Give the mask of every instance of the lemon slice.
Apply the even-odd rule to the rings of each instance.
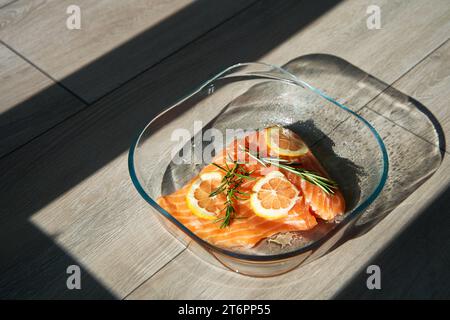
[[[269,220],[282,218],[287,216],[289,212],[294,206],[298,198],[299,191],[280,171],[272,171],[264,177],[257,181],[253,188],[253,192],[250,198],[250,203],[253,210],[256,215]]]
[[[203,174],[193,182],[186,196],[187,205],[193,214],[200,218],[212,220],[217,218],[219,214],[223,209],[226,198],[224,194],[220,194],[211,198],[209,194],[215,190],[221,183],[222,179],[222,175],[218,172],[209,172]]]
[[[267,144],[270,149],[274,151],[277,155],[284,156],[295,157],[303,155],[307,153],[309,149],[302,139],[296,134],[292,131],[288,129],[280,127],[275,126],[266,129],[265,139]]]

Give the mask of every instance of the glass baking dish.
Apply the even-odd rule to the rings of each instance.
[[[230,270],[252,276],[271,276],[281,274],[320,257],[344,237],[346,231],[355,221],[358,215],[377,198],[385,183],[388,171],[388,158],[384,143],[374,128],[362,117],[282,68],[262,63],[243,63],[232,66],[221,72],[149,122],[132,145],[129,154],[129,170],[132,181],[140,194],[154,209],[162,224],[168,231],[192,250],[205,250]],[[215,246],[198,237],[168,212],[159,206],[156,201],[158,197],[171,193],[180,188],[196,175],[206,163],[202,160],[202,153],[210,142],[204,134],[209,129],[217,130],[225,135],[231,130],[239,131],[261,129],[273,125],[279,125],[290,128],[302,137],[333,179],[338,183],[346,200],[347,212],[334,221],[320,224],[310,231],[277,235],[289,240],[284,242],[264,240],[251,250],[229,249]],[[182,145],[173,133],[181,131],[189,135]],[[190,151],[188,161],[180,161],[179,150]]]

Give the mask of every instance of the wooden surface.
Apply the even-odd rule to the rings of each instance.
[[[86,29],[68,32],[65,28],[64,1],[24,1],[20,0],[0,9],[0,39],[6,44],[1,58],[13,61],[0,70],[0,77],[23,85],[2,87],[2,95],[10,91],[4,108],[9,109],[23,100],[34,100],[46,93],[39,85],[61,88],[61,95],[88,102],[75,110],[60,110],[47,117],[50,106],[28,108],[46,121],[31,129],[29,142],[0,160],[1,227],[0,296],[13,297],[184,298],[319,298],[365,296],[369,293],[347,285],[378,253],[389,247],[401,230],[414,221],[442,194],[448,198],[450,166],[446,157],[439,172],[366,235],[348,242],[320,260],[283,276],[264,280],[247,278],[213,267],[199,259],[162,229],[146,202],[141,199],[131,184],[127,168],[127,150],[135,134],[155,115],[213,74],[235,62],[260,60],[281,65],[301,55],[320,52],[339,56],[417,99],[428,107],[448,133],[450,111],[448,107],[450,66],[448,37],[450,29],[450,7],[447,1],[324,1],[319,5],[304,1],[280,1],[236,2],[224,11],[223,2],[210,4],[199,0],[192,7],[182,1],[150,1],[159,10],[143,10],[142,2],[127,3],[127,9],[118,1],[100,1],[94,6],[86,3]],[[360,111],[370,120],[381,123],[389,136],[396,133],[410,136],[412,145],[428,138],[417,136],[412,128],[372,104]],[[65,268],[70,264],[80,264],[83,270],[83,291],[67,291]],[[382,9],[382,30],[366,29],[366,9],[369,4],[378,4]],[[203,16],[211,9],[221,13],[220,19]],[[412,277],[427,271],[412,268]],[[126,62],[131,52],[136,54],[131,65]],[[175,28],[177,41],[173,42],[175,24],[183,28]],[[439,210],[449,210],[445,203]],[[26,78],[16,69],[29,74]],[[450,294],[441,288],[441,294]]]
[[[446,99],[450,85],[450,41],[446,41],[444,44],[434,51],[423,61],[394,83],[393,86],[399,90],[413,97],[425,105],[438,120],[444,132],[446,133],[450,132],[450,107]],[[372,109],[378,112],[382,115],[391,119],[407,130],[419,135],[428,141],[431,140],[429,136],[420,132],[420,128],[417,123],[408,123],[408,119],[415,118],[401,113],[399,114],[394,114],[390,111],[389,106],[379,104],[375,106],[371,106]],[[446,150],[449,150],[449,142],[446,138]]]
[[[400,250],[421,250],[407,263],[403,254],[391,254],[390,259],[382,260],[381,268],[386,267],[392,269],[396,266],[404,266],[407,277],[402,277],[401,272],[396,272],[397,277],[387,274],[392,281],[402,282],[405,286],[399,286],[387,281],[386,296],[381,292],[370,292],[365,286],[366,272],[359,277],[359,282],[347,289],[346,286],[360,269],[372,263],[381,263],[373,258],[402,233],[402,229],[421,215],[437,215],[442,218],[433,221],[450,227],[450,220],[445,214],[450,208],[448,203],[449,197],[446,188],[450,187],[450,162],[447,155],[442,165],[435,175],[417,190],[384,220],[366,235],[349,241],[330,254],[306,266],[279,277],[267,279],[255,279],[231,273],[205,263],[194,254],[186,250],[132,293],[128,298],[133,299],[186,299],[190,298],[205,299],[212,297],[225,299],[248,298],[275,299],[287,297],[294,299],[306,299],[349,298],[362,297],[366,298],[383,297],[389,298],[414,297],[445,297],[449,293],[440,286],[433,287],[438,279],[431,279],[426,270],[433,270],[435,258],[428,260],[427,250],[440,251],[441,259],[450,260],[449,253],[443,254],[446,249],[436,250],[448,243],[448,237],[444,235],[441,239],[433,239],[432,234],[439,229],[434,229],[428,224],[421,232],[424,238],[415,238],[421,242],[421,247],[405,242]],[[422,97],[430,97],[435,101],[446,100],[449,94],[450,82],[450,60],[448,56],[450,42],[448,42],[396,83],[402,89],[409,88],[414,91],[419,85]],[[407,141],[413,146],[423,150],[428,142],[372,111],[378,104],[375,99],[359,113],[380,131],[379,132],[388,145],[390,139]],[[417,281],[417,287],[427,287],[429,290],[420,294],[407,283]],[[428,207],[441,197],[440,206],[432,208],[438,212],[426,212]],[[443,116],[441,122],[445,132],[449,132],[449,119]],[[450,282],[448,275],[441,268],[441,280],[446,283]],[[393,160],[395,156],[388,150],[392,166],[400,165]],[[445,77],[442,71],[447,69]],[[434,243],[439,240],[444,243]]]
[[[4,8],[0,14],[0,39],[19,52],[54,79],[59,81],[87,102],[92,102],[181,48],[204,33],[215,27],[253,2],[255,0],[213,1],[172,0],[168,1],[150,0],[131,0],[125,1],[103,0],[98,1],[82,0],[74,2],[69,0],[19,0]],[[81,8],[81,30],[69,30],[66,26],[66,21],[69,16],[65,10],[74,3]]]
[[[86,105],[64,89],[2,44],[0,44],[0,88],[1,92],[0,99],[0,157],[19,147],[49,128],[64,120],[69,114],[77,112]]]
[[[0,0],[0,8],[2,8],[15,1],[16,0]]]

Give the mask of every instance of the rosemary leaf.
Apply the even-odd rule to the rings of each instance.
[[[337,188],[337,184],[332,180],[322,176],[312,171],[310,171],[300,168],[294,167],[302,164],[296,162],[292,162],[288,160],[284,159],[272,158],[258,158],[261,162],[275,166],[295,174],[299,176],[303,179],[317,186],[327,194],[334,194],[334,190],[332,190]],[[252,157],[257,157],[257,155],[254,155],[246,149],[243,150]]]
[[[215,166],[226,172],[225,176],[223,177],[222,182],[216,189],[209,194],[210,198],[222,193],[225,193],[226,197],[226,201],[224,203],[224,209],[225,213],[223,217],[218,218],[213,222],[222,222],[220,228],[228,227],[234,218],[243,218],[241,217],[236,217],[236,211],[234,207],[234,202],[248,200],[245,198],[248,194],[239,190],[238,189],[243,182],[247,180],[252,180],[256,178],[250,176],[251,172],[247,171],[244,166],[240,165],[237,161],[233,161],[233,165],[232,167],[225,161],[225,168],[214,163]]]
[[[221,166],[215,163],[212,163],[213,165],[222,170],[226,172],[227,172],[227,170]]]

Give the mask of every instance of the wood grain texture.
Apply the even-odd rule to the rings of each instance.
[[[271,279],[254,279],[243,277],[207,264],[189,251],[184,252],[130,295],[128,299],[170,299],[193,298],[207,299],[216,298],[230,299],[285,298],[315,299],[328,298],[399,298],[403,297],[422,298],[448,298],[450,294],[445,283],[450,283],[450,279],[443,268],[450,257],[446,249],[450,243],[448,238],[442,234],[449,226],[447,218],[450,182],[450,162],[447,154],[440,169],[423,185],[366,235],[348,242],[326,256],[306,266],[285,275]],[[450,71],[450,57],[448,53],[448,42],[395,83],[402,89],[424,101],[444,128],[444,132],[449,133],[448,120],[450,109],[444,106],[450,95],[450,86],[446,85]],[[382,94],[362,110],[361,114],[379,130],[388,146],[396,141],[407,141],[406,148],[428,149],[427,145],[429,141],[420,128],[407,121],[410,117],[389,114],[389,107],[382,103],[384,99]],[[372,263],[377,263],[383,271],[392,272],[385,277],[392,282],[387,281],[385,288],[379,292],[370,292],[365,285],[366,275],[365,268]],[[416,234],[405,235],[404,229],[418,219],[426,229],[416,232],[420,225],[411,230]],[[433,218],[434,224],[424,223],[422,216],[438,215],[441,220]],[[401,128],[371,110],[376,110],[408,130]],[[390,154],[391,166],[400,165],[395,163],[395,155]],[[383,250],[387,250],[387,254],[376,255]],[[401,244],[392,244],[399,237]],[[427,260],[429,250],[434,256]],[[416,161],[420,161],[421,157],[419,151]],[[417,240],[417,245],[409,242]]]
[[[450,244],[450,239],[448,231],[450,227],[450,185],[448,179],[449,174],[448,170],[442,170],[436,173],[445,176],[447,180],[439,181],[433,180],[434,184],[442,182],[440,189],[435,185],[427,184],[428,188],[420,188],[421,195],[408,199],[405,203],[405,209],[411,205],[409,210],[421,213],[415,218],[405,223],[396,238],[371,258],[369,264],[376,264],[381,267],[382,275],[382,290],[367,290],[365,283],[368,275],[364,269],[354,274],[351,280],[336,293],[335,298],[342,299],[448,299],[450,295],[450,278],[448,274],[448,266],[450,262],[450,255],[447,248]],[[443,165],[448,165],[448,158]]]
[[[320,5],[296,1],[263,1],[195,42],[99,101],[4,159],[0,163],[0,183],[1,201],[4,212],[0,217],[1,226],[0,239],[2,256],[0,270],[9,272],[2,285],[9,296],[44,296],[49,290],[55,297],[69,294],[60,286],[61,270],[67,261],[79,261],[94,280],[92,286],[119,297],[125,296],[183,250],[182,246],[163,230],[151,214],[151,209],[137,194],[131,185],[126,166],[128,148],[134,136],[147,122],[164,108],[228,65],[241,61],[266,60],[280,65],[301,54],[319,51],[342,55],[351,62],[358,61],[360,67],[370,69],[375,61],[377,74],[381,79],[394,80],[398,78],[444,40],[448,31],[446,7],[432,6],[420,1],[411,3],[414,10],[428,10],[427,28],[417,28],[419,22],[414,19],[395,19],[389,22],[391,31],[378,31],[368,32],[365,26],[365,10],[369,1],[347,1],[335,7],[332,0]],[[173,266],[188,255],[183,254],[136,292],[139,296],[154,297],[154,291],[140,291],[150,285],[160,296],[177,296],[169,287],[177,281],[197,281],[199,291],[188,291],[192,296],[219,297],[221,291],[227,297],[243,278],[223,272],[203,282]],[[278,292],[285,298],[290,297],[291,291],[277,289],[284,284],[297,283],[295,279],[302,271],[295,272],[265,284],[265,289],[251,290],[264,285],[253,278],[245,290],[241,288],[242,295],[261,297],[273,295]],[[331,284],[333,277],[339,277],[343,267],[333,268],[331,275],[322,282],[330,284],[323,294],[331,296],[345,280]],[[383,1],[383,5],[391,14],[412,10],[401,2]],[[60,254],[70,257],[52,265],[54,255],[41,255],[54,247],[56,242]],[[229,290],[216,286],[207,287],[208,282],[218,277],[231,280],[229,284],[219,283]],[[410,50],[409,41],[417,41],[422,38],[424,43],[415,50]],[[353,260],[353,251],[346,256],[338,255],[335,261]],[[47,266],[45,276],[34,273],[41,264]],[[314,277],[319,273],[312,264],[309,276]],[[356,266],[348,269],[347,279],[357,270]],[[394,236],[395,230],[387,232],[381,228],[379,233]],[[306,289],[315,286],[317,282],[310,278]],[[381,62],[389,59],[398,62],[387,66]],[[29,289],[19,291],[18,283]],[[364,240],[360,247],[371,245]],[[42,283],[47,283],[45,291],[41,290]],[[362,11],[361,18],[353,20],[348,17],[358,17]],[[205,270],[201,262],[197,270]],[[418,32],[407,32],[416,27]],[[354,40],[362,44],[355,47]],[[207,269],[204,277],[210,277]]]
[[[61,82],[88,102],[92,101],[103,95],[183,46],[247,6],[255,0],[215,1],[169,0],[134,0],[130,1],[110,0],[101,0],[97,1],[83,0],[74,3],[81,8],[81,30],[69,30],[66,26],[66,21],[69,16],[65,10],[75,2],[68,0],[61,1],[43,0],[19,0],[0,11],[0,39],[25,56],[55,79]]]
[[[429,110],[425,110],[425,112],[430,112],[439,123],[442,128],[442,133],[444,136],[441,142],[446,151],[448,151],[449,141],[450,137],[445,137],[450,131],[450,108],[448,102],[448,98],[450,94],[450,41],[446,41],[439,49],[434,52],[425,60],[407,74],[393,84],[395,88],[409,95],[424,104]],[[419,118],[422,111],[416,108],[408,108],[400,109],[394,108],[387,103],[377,103],[370,105],[371,109],[394,121],[399,125],[433,143],[435,140],[431,131],[423,135],[423,124],[413,120]],[[383,102],[382,97],[379,98],[380,102]],[[413,105],[416,101],[410,101]]]
[[[161,229],[155,214],[136,193],[129,178],[125,156],[110,162],[91,177],[81,181],[67,193],[62,193],[57,200],[48,204],[34,214],[30,214],[50,194],[58,194],[58,188],[65,188],[64,181],[73,183],[73,179],[85,170],[83,160],[95,161],[95,155],[102,147],[92,140],[87,141],[80,137],[80,144],[64,144],[68,132],[60,132],[62,138],[46,150],[54,159],[49,161],[36,159],[34,164],[26,166],[9,162],[1,171],[2,180],[11,178],[19,167],[22,172],[22,178],[17,177],[16,181],[3,185],[1,225],[2,231],[0,236],[2,240],[0,265],[2,276],[0,280],[0,297],[55,298],[99,298],[122,297],[166,263],[182,249],[182,245]],[[65,285],[67,267],[72,264],[81,265],[83,280],[83,291],[68,291]],[[70,163],[65,160],[68,151],[71,155]],[[29,185],[32,180],[38,183],[34,186]],[[90,142],[97,145],[89,147]]]
[[[62,121],[69,115],[82,109],[85,105],[65,90],[6,47],[0,44],[0,158],[4,155],[27,142],[49,128]]]
[[[410,3],[390,1],[376,3],[390,15],[384,15],[383,30],[368,30],[365,24],[365,9],[369,2],[359,1],[337,5],[328,15],[319,19],[307,28],[307,32],[300,29],[309,21],[299,21],[298,15],[305,17],[319,11],[319,7],[314,9],[288,1],[271,9],[273,2],[268,2],[239,19],[235,19],[226,27],[212,33],[204,39],[209,44],[201,46],[197,55],[206,62],[192,61],[192,65],[202,69],[208,64],[207,75],[212,75],[211,66],[215,62],[207,58],[217,59],[215,72],[233,63],[261,59],[278,64],[302,54],[317,52],[326,52],[341,56],[368,71],[372,70],[388,83],[391,79],[388,75],[392,73],[397,75],[407,71],[409,66],[423,57],[433,48],[441,43],[449,30],[449,14],[444,3],[432,5],[421,2]],[[95,97],[105,92],[98,87],[107,86],[109,90],[158,60],[154,54],[149,54],[146,50],[153,50],[162,56],[175,48],[163,46],[157,50],[151,46],[160,42],[149,25],[160,23],[157,28],[165,28],[160,20],[167,15],[167,8],[170,4],[173,11],[182,3],[145,2],[152,10],[143,10],[143,3],[127,4],[125,10],[120,2],[113,2],[113,7],[102,1],[83,6],[83,21],[88,21],[83,30],[67,30],[65,24],[66,14],[56,14],[67,7],[67,3],[60,1],[18,1],[0,12],[0,37],[52,76],[78,93],[74,87],[81,84],[85,90],[95,92]],[[80,109],[68,107],[53,109],[52,118],[64,119]],[[38,36],[34,33],[60,32],[61,36]],[[278,28],[269,29],[264,24],[269,20],[279,24]],[[409,43],[417,41],[422,38],[420,47],[410,50]],[[38,121],[26,129],[40,132]],[[385,47],[384,43],[394,43],[393,50],[379,50]],[[186,28],[192,36],[203,30]],[[354,42],[360,43],[362,50],[354,50]],[[241,4],[233,3],[230,14]],[[258,38],[265,33],[271,40]],[[433,17],[430,23],[425,23],[425,17]],[[91,102],[89,97],[81,94],[82,98]],[[405,19],[416,14],[418,19]],[[205,28],[209,21],[205,20],[201,27]],[[212,48],[224,54],[210,52]],[[59,26],[48,29],[47,24]],[[121,32],[110,32],[120,28]],[[40,116],[37,107],[35,115]],[[148,12],[144,16],[139,11]],[[294,38],[284,41],[294,34]],[[413,29],[419,32],[408,33]],[[69,84],[73,79],[75,86]],[[427,15],[418,14],[427,11]],[[122,67],[121,61],[127,61]],[[376,61],[376,70],[372,66]],[[131,16],[137,19],[126,19]],[[49,115],[43,114],[42,119]],[[363,49],[366,53],[361,55]]]
[[[359,272],[363,272],[378,252],[393,242],[406,226],[420,216],[441,192],[450,185],[450,161],[446,157],[438,172],[411,196],[369,232],[363,236],[348,241],[324,257],[281,276],[261,279],[242,276],[200,258],[189,250],[186,250],[134,291],[127,299],[292,299],[330,299],[343,289]],[[408,141],[412,145],[420,147],[428,143],[364,107],[361,114],[375,126],[384,139],[402,141]],[[413,267],[418,273],[408,274],[401,282],[413,281],[417,275],[425,273],[422,269]],[[444,286],[436,286],[434,293],[440,292],[440,297],[450,296],[450,292],[446,291]],[[398,255],[398,261],[389,261],[390,266],[395,266],[396,263],[405,265],[402,255]],[[367,277],[360,277],[361,283],[357,283],[358,288],[364,288]],[[417,255],[411,263],[418,263],[424,259],[424,255]],[[390,157],[395,150],[389,148],[390,142],[387,142]],[[449,258],[442,247],[439,252]],[[402,297],[402,291],[398,290],[398,297]],[[428,247],[426,242],[421,244],[424,248]],[[410,290],[407,285],[403,290]],[[395,255],[391,255],[391,259],[395,259]],[[420,161],[419,154],[416,161]]]
[[[313,53],[326,53],[338,56],[346,60],[377,78],[389,83],[393,82],[398,74],[403,74],[418,62],[418,57],[423,58],[448,38],[450,27],[450,7],[446,0],[429,2],[421,1],[384,0],[368,1],[344,1],[312,23],[306,28],[300,30],[288,41],[270,51],[270,55],[264,55],[261,59],[267,62],[279,63],[279,61],[286,61],[301,55]],[[366,11],[369,5],[378,5],[381,10],[382,24],[380,30],[368,30],[366,23],[367,16]]]
[[[6,7],[7,5],[15,1],[16,0],[0,0],[0,8]]]

